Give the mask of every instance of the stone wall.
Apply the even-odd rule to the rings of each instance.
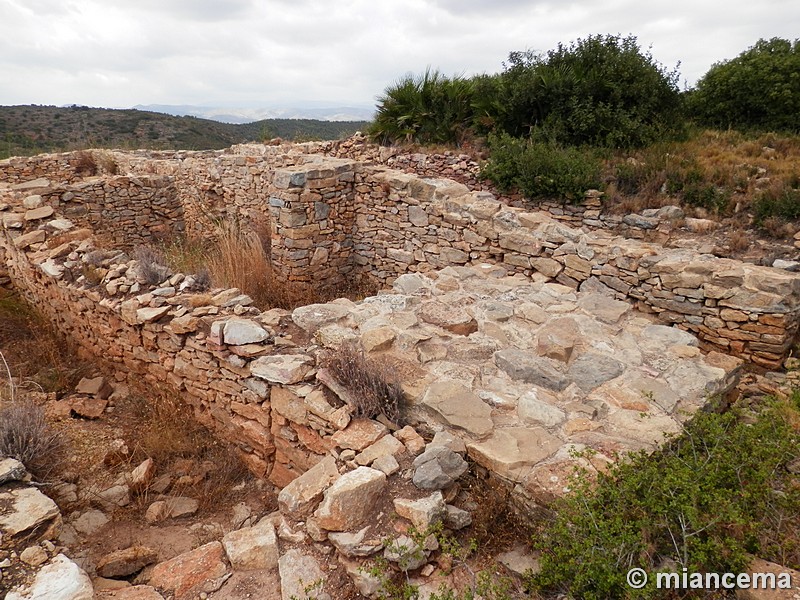
[[[769,368],[779,368],[794,340],[800,320],[800,277],[796,274],[610,234],[569,227],[562,219],[602,222],[596,198],[590,198],[580,216],[528,211],[505,204],[487,191],[474,191],[452,180],[427,178],[347,160],[308,154],[316,145],[289,146],[241,145],[229,152],[113,153],[116,168],[135,176],[91,178],[44,191],[45,202],[55,207],[64,201],[63,215],[102,234],[118,230],[112,241],[118,243],[146,241],[164,230],[180,231],[185,221],[189,235],[213,236],[220,221],[253,228],[269,241],[272,264],[287,280],[332,288],[356,274],[365,273],[382,285],[389,285],[404,272],[426,272],[448,266],[493,261],[527,277],[536,272],[567,286],[601,289],[698,335],[705,345]],[[71,158],[42,157],[30,174],[43,173],[44,165],[69,164]],[[380,160],[389,161],[384,148],[370,147]],[[17,197],[37,190],[10,190]]]
[[[194,407],[197,417],[221,437],[235,443],[252,471],[282,487],[334,450],[371,442],[386,433],[386,424],[353,418],[353,401],[327,370],[323,355],[352,339],[399,377],[418,428],[444,428],[463,436],[472,459],[519,487],[521,495],[534,500],[558,496],[573,462],[568,448],[591,447],[608,460],[615,452],[651,446],[714,393],[729,389],[740,365],[717,349],[767,367],[779,367],[796,334],[800,307],[800,275],[566,226],[546,213],[528,212],[451,180],[423,178],[380,167],[267,146],[223,153],[114,154],[119,169],[130,174],[23,186],[7,183],[0,196],[3,229],[0,238],[1,273],[88,354],[101,359],[120,381],[180,395]],[[320,284],[364,272],[393,290],[357,303],[343,299],[288,311],[258,311],[240,290],[195,291],[191,276],[167,273],[159,284],[149,286],[139,264],[123,252],[128,245],[183,228],[197,235],[212,234],[219,219],[269,225],[273,265],[289,279]],[[693,335],[654,323],[655,317],[698,335],[710,354],[703,356]]]
[[[381,282],[390,283],[402,273],[428,271],[449,265],[494,261],[526,276],[536,272],[572,288],[601,290],[632,302],[643,312],[658,314],[659,318],[698,335],[707,347],[729,353],[768,368],[779,368],[796,336],[800,319],[800,274],[702,254],[686,249],[672,249],[648,242],[570,228],[545,213],[506,206],[486,192],[470,192],[465,186],[446,180],[425,179],[380,168],[365,168],[356,183],[360,198],[357,216],[358,237],[355,261]]]
[[[196,417],[222,438],[235,443],[252,471],[282,487],[316,464],[330,451],[351,451],[349,460],[366,467],[380,454],[360,453],[387,433],[387,423],[351,418],[357,402],[328,369],[324,353],[337,351],[346,340],[358,341],[369,358],[379,360],[400,383],[409,405],[408,418],[423,431],[450,430],[461,437],[474,460],[519,488],[520,495],[536,503],[560,494],[572,465],[569,448],[594,448],[600,462],[610,460],[614,452],[655,447],[664,432],[677,432],[683,419],[703,405],[707,394],[726,391],[735,381],[739,361],[716,353],[703,358],[692,335],[640,318],[628,304],[591,291],[577,294],[563,285],[521,275],[509,276],[501,265],[448,268],[427,275],[407,274],[397,278],[392,292],[354,303],[344,299],[295,309],[258,311],[238,289],[194,293],[190,276],[170,273],[159,285],[147,285],[140,276],[137,262],[118,250],[97,254],[93,238],[78,228],[55,234],[28,223],[23,231],[4,230],[0,245],[13,284],[89,355],[103,362],[117,379],[146,394],[178,394],[194,407]],[[99,283],[83,275],[86,264],[94,264]],[[22,245],[17,241],[39,230],[43,236]]]
[[[90,229],[97,235],[102,245],[129,248],[136,245],[150,243],[181,233],[184,229],[183,210],[172,178],[163,176],[106,176],[75,180],[71,183],[62,181],[52,185],[47,179],[34,180],[35,187],[25,183],[14,185],[7,191],[7,210],[1,213],[4,225],[8,229],[22,228],[26,223],[41,224],[53,231],[64,230],[73,225]],[[9,203],[17,202],[16,211],[8,211]]]

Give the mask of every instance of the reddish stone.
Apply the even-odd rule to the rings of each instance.
[[[156,565],[153,569],[149,583],[157,588],[174,593],[176,600],[193,597],[194,593],[205,583],[223,577],[227,571],[227,567],[224,561],[224,547],[219,541],[215,541]]]

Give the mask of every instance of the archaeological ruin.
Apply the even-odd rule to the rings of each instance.
[[[656,229],[604,215],[597,194],[576,208],[527,209],[510,205],[483,188],[469,169],[461,170],[460,182],[430,171],[403,172],[386,148],[313,142],[300,145],[240,145],[221,152],[103,152],[97,172],[83,173],[77,152],[0,161],[0,283],[16,288],[86,354],[99,360],[113,380],[180,394],[205,426],[236,446],[251,472],[285,490],[281,509],[315,519],[319,530],[336,533],[355,527],[329,497],[312,503],[300,483],[305,472],[332,470],[327,486],[339,477],[331,458],[347,453],[347,476],[380,479],[375,463],[400,451],[422,453],[426,439],[443,432],[462,442],[470,459],[508,484],[527,507],[545,504],[566,491],[577,449],[593,449],[592,467],[601,468],[620,452],[654,448],[711,398],[733,389],[743,366],[777,370],[789,354],[800,326],[800,274],[660,244]],[[338,299],[291,309],[256,309],[251,298],[237,289],[198,290],[192,273],[171,274],[153,285],[143,280],[133,249],[180,237],[210,237],[221,222],[268,230],[270,260],[277,277],[312,290],[338,289],[357,278],[369,279],[380,291],[361,300]],[[396,429],[394,423],[354,417],[351,394],[330,373],[322,359],[345,343],[354,343],[396,375],[407,402],[406,428]]]

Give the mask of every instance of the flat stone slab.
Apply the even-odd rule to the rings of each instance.
[[[679,431],[683,422],[714,394],[721,393],[734,384],[740,360],[720,361],[703,355],[693,334],[655,322],[653,316],[637,313],[632,306],[588,285],[582,292],[559,284],[534,281],[521,275],[503,276],[501,267],[481,265],[466,267],[447,267],[431,275],[416,273],[399,277],[392,294],[380,295],[380,302],[365,301],[351,307],[347,322],[360,338],[379,328],[383,339],[392,341],[381,349],[383,358],[395,357],[413,377],[402,378],[414,418],[436,429],[440,427],[465,439],[471,459],[510,480],[547,493],[563,493],[565,483],[548,481],[549,474],[567,473],[576,460],[568,450],[590,448],[604,460],[612,460],[617,452],[656,448],[668,433]],[[589,259],[576,257],[576,266]]]
[[[37,535],[35,539],[45,539],[48,533],[57,533],[56,529],[60,526],[61,520],[60,512],[55,502],[35,488],[28,487],[0,492],[0,533],[4,537],[15,537],[29,534],[35,532],[42,535]]]
[[[484,437],[491,432],[493,425],[491,418],[491,407],[482,400],[464,385],[456,381],[438,381],[430,385],[420,403],[429,408],[446,424],[465,431],[470,434],[477,437]]]

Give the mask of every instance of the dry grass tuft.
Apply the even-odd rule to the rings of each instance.
[[[129,398],[121,408],[130,420],[128,446],[134,449],[133,462],[152,457],[160,473],[174,473],[176,465],[189,463],[193,467],[188,473],[179,473],[188,475],[184,482],[172,487],[171,494],[192,496],[200,501],[200,510],[213,511],[228,504],[237,493],[234,489],[242,483],[254,480],[253,476],[242,461],[236,448],[219,441],[195,419],[192,407],[181,400],[179,396],[164,390],[157,390],[154,396],[151,390],[147,395],[140,393]],[[148,492],[144,489],[141,499],[143,505],[149,501]]]
[[[393,376],[389,368],[376,361],[368,359],[361,348],[354,343],[343,343],[337,350],[329,353],[323,360],[325,367],[329,369],[338,382],[352,394],[355,417],[375,418],[383,414],[390,422],[399,423],[404,402],[404,396],[401,388]]]
[[[139,245],[134,248],[133,254],[138,263],[138,272],[140,277],[149,285],[158,285],[170,276],[171,272],[167,264],[166,258],[162,252],[149,246]]]
[[[88,150],[81,150],[74,153],[73,165],[78,173],[84,176],[92,176],[98,173],[98,165],[92,152]]]
[[[733,230],[728,237],[728,243],[731,250],[735,252],[738,252],[746,250],[750,247],[752,241],[747,232],[740,229]]]
[[[8,366],[7,373],[5,366],[0,373],[0,379],[5,378],[10,372],[18,379],[20,387],[29,387],[49,392],[64,393],[71,390],[86,370],[86,365],[75,360],[72,346],[31,306],[17,294],[0,289],[0,349]],[[4,385],[0,390],[0,400],[7,393],[8,389]]]
[[[62,471],[66,460],[67,450],[66,438],[62,432],[52,428],[46,421],[44,409],[29,401],[20,400],[10,403],[0,410],[0,457],[12,457],[23,463],[29,472],[41,481],[49,481]]]
[[[491,553],[510,547],[520,540],[529,541],[534,527],[529,519],[525,519],[514,505],[511,487],[490,474],[482,475],[478,473],[483,470],[472,466],[461,480],[468,495],[477,507],[472,513],[473,520],[470,529],[470,536],[475,539],[478,547],[484,552]]]

